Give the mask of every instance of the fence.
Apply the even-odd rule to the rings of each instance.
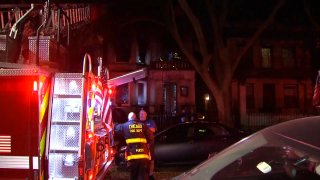
[[[256,131],[266,127],[269,126],[294,119],[299,118],[311,116],[313,116],[313,114],[307,113],[290,113],[286,114],[282,113],[248,113],[246,119],[242,120],[241,125],[242,128],[248,130],[252,131]]]
[[[160,114],[156,115],[152,115],[150,118],[151,118],[156,122],[158,130],[158,132],[170,126],[178,123],[178,117],[170,115],[171,114]]]
[[[262,129],[266,127],[270,126],[283,122],[299,118],[314,116],[314,114],[310,113],[287,113],[289,114],[283,113],[248,113],[246,118],[241,121],[241,129],[251,132],[254,132]],[[158,132],[174,124],[180,123],[179,122],[178,116],[173,116],[170,114],[165,114],[159,113],[159,114],[150,116],[156,123],[158,128]]]

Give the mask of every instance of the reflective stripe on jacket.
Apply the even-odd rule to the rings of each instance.
[[[131,139],[126,139],[126,143],[128,144],[135,143],[147,143],[147,140],[144,138],[129,138]]]
[[[150,156],[145,154],[135,154],[137,155],[132,155],[126,156],[126,159],[127,161],[135,159],[149,159],[150,161]]]
[[[115,128],[116,133],[117,132],[121,132],[121,133],[124,137],[126,139],[127,149],[126,154],[126,158],[128,161],[138,159],[150,159],[150,153],[149,149],[148,144],[149,143],[153,141],[153,134],[145,124],[132,120],[122,124]]]

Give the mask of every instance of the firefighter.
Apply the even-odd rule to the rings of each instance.
[[[154,135],[157,130],[157,127],[155,121],[152,119],[147,119],[147,113],[142,108],[139,113],[139,117],[140,121],[147,125],[149,129],[150,129],[153,134]],[[150,144],[149,142],[149,146],[151,158],[149,166],[149,180],[153,180],[154,178],[153,173],[154,175],[154,144],[153,140]]]
[[[149,129],[145,124],[138,121],[136,117],[135,113],[131,112],[128,115],[128,120],[126,123],[120,124],[115,125],[115,132],[122,134],[126,141],[127,148],[126,153],[127,166],[129,167],[130,171],[130,180],[147,180],[149,175],[148,171],[149,169],[150,153],[148,143],[151,143],[153,141],[153,137],[152,133]]]

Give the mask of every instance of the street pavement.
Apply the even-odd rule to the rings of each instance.
[[[163,166],[159,167],[155,167],[155,172],[154,176],[156,180],[164,180],[169,179],[178,175],[192,168],[194,166]],[[129,169],[128,169],[125,167],[119,167],[114,164],[112,164],[108,173],[104,180],[128,180],[129,178]]]

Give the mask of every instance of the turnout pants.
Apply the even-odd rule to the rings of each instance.
[[[128,162],[128,166],[130,170],[130,180],[148,180],[149,178],[149,160],[147,159],[138,159],[134,160],[131,160]]]

